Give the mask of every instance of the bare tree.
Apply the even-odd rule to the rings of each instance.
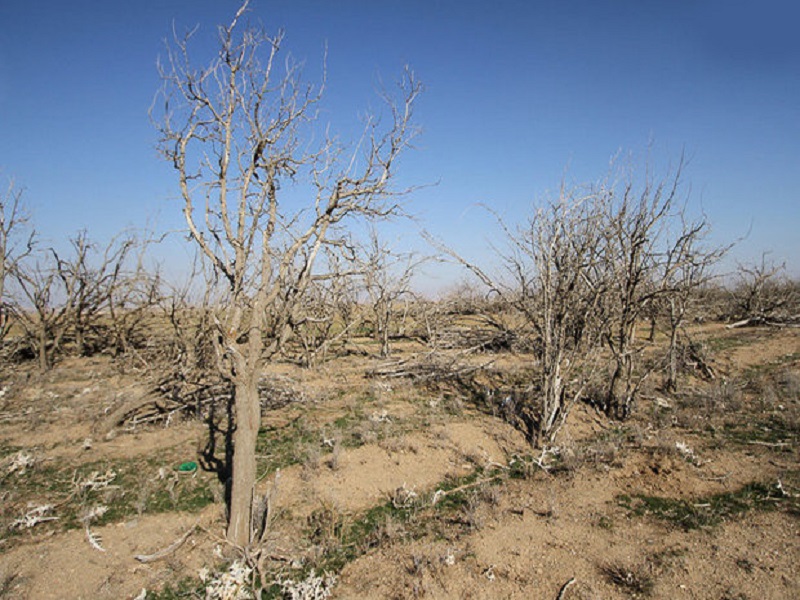
[[[668,307],[670,323],[670,364],[674,363],[677,346],[677,333],[683,324],[688,301],[701,284],[707,281],[709,268],[727,249],[702,249],[700,244],[709,227],[704,218],[692,222],[686,218],[686,205],[682,200],[682,173],[685,163],[682,156],[676,169],[659,180],[648,170],[641,185],[637,186],[632,175],[623,175],[620,184],[604,182],[599,186],[600,210],[606,215],[603,227],[603,276],[607,291],[602,305],[604,326],[603,340],[612,356],[612,369],[605,400],[606,411],[618,418],[627,418],[631,412],[641,386],[653,369],[641,366],[639,359],[643,347],[637,343],[637,328],[641,320],[663,305]],[[674,374],[668,377],[668,386],[675,385]]]
[[[30,227],[29,217],[24,209],[22,198],[22,190],[15,188],[14,180],[9,180],[8,186],[4,194],[0,195],[0,341],[4,340],[11,326],[11,321],[8,317],[9,307],[9,301],[6,296],[6,281],[9,276],[13,276],[20,262],[34,250],[35,231]]]
[[[294,319],[292,325],[293,331],[302,346],[302,359],[304,366],[309,368],[315,365],[320,357],[324,358],[327,349],[334,340],[343,336],[344,328],[339,331],[340,336],[334,334],[337,317],[336,287],[329,285],[330,281],[312,280]]]
[[[536,377],[524,399],[526,405],[515,408],[526,423],[530,440],[534,444],[549,444],[566,421],[571,408],[583,393],[593,369],[592,357],[596,348],[598,327],[595,322],[599,304],[605,292],[602,279],[597,276],[600,268],[603,216],[597,209],[594,193],[562,188],[559,197],[538,210],[525,224],[513,229],[498,219],[505,232],[508,249],[499,251],[509,276],[506,282],[490,276],[484,271],[449,252],[469,268],[491,290],[495,291],[507,306],[515,309],[522,317],[522,334],[529,332],[533,334],[538,366]]]
[[[37,257],[31,257],[23,263],[19,263],[14,270],[15,281],[22,297],[14,302],[13,307],[15,320],[21,327],[29,345],[37,356],[40,371],[44,372],[50,369],[61,347],[61,343],[69,328],[73,311],[73,304],[77,282],[74,277],[63,276],[58,267],[58,260],[54,253],[50,250]]]
[[[640,348],[636,345],[636,328],[646,309],[658,296],[659,266],[657,260],[659,250],[657,244],[677,197],[680,171],[674,178],[655,182],[648,178],[640,191],[636,189],[631,176],[620,187],[603,183],[598,192],[606,219],[603,227],[604,273],[608,290],[603,304],[605,325],[603,338],[613,358],[613,365],[605,400],[607,412],[621,418],[626,418],[631,412],[635,398],[646,375],[637,376],[635,369]]]
[[[690,223],[685,217],[685,210],[672,220],[680,225],[674,240],[667,244],[667,250],[663,262],[663,273],[661,280],[663,296],[656,305],[667,305],[668,328],[667,377],[664,388],[674,393],[678,388],[678,370],[679,334],[684,328],[688,309],[698,300],[700,293],[714,278],[712,268],[728,251],[731,246],[708,246],[703,243],[710,230],[707,220],[702,218]]]
[[[259,28],[242,28],[240,23],[249,4],[245,0],[230,24],[219,28],[219,53],[206,67],[195,68],[190,61],[188,47],[192,34],[175,41],[161,70],[164,83],[160,118],[161,151],[177,172],[189,235],[220,280],[216,344],[218,372],[234,384],[234,429],[228,539],[241,547],[260,540],[265,524],[257,520],[255,443],[260,423],[258,384],[264,365],[280,353],[291,330],[291,321],[314,276],[315,262],[323,247],[341,243],[341,228],[349,217],[381,218],[396,214],[399,208],[390,187],[396,159],[416,133],[411,124],[412,108],[421,86],[407,70],[398,103],[388,100],[391,114],[387,128],[373,118],[367,121],[360,150],[347,157],[342,147],[327,138],[315,150],[300,140],[309,133],[323,89],[301,83],[299,66],[289,58],[282,73],[278,60],[284,33],[271,36]],[[304,205],[279,200],[295,179],[308,183],[295,193],[309,192],[309,201]]]
[[[53,249],[57,271],[65,290],[69,291],[71,297],[64,299],[70,310],[67,326],[74,336],[76,353],[80,356],[99,350],[113,340],[107,336],[109,327],[101,322],[107,315],[111,317],[111,327],[117,339],[123,328],[122,319],[128,316],[123,311],[130,306],[132,300],[131,291],[132,284],[139,283],[144,274],[140,259],[134,274],[125,272],[129,256],[139,244],[133,234],[127,233],[114,237],[101,251],[96,243],[90,240],[86,231],[82,231],[70,240],[71,248],[69,254],[60,254]],[[152,306],[152,301],[145,300],[144,307]],[[127,303],[122,297],[127,295]],[[93,338],[90,344],[89,335]]]
[[[369,240],[365,246],[363,256],[359,259],[364,288],[370,305],[373,319],[373,336],[380,346],[380,357],[387,357],[391,354],[390,340],[392,324],[397,302],[411,292],[411,280],[418,269],[427,259],[411,253],[399,253],[394,251],[380,239],[377,231],[372,228]]]
[[[110,263],[113,267],[108,277],[108,291],[107,306],[112,332],[110,343],[114,356],[127,355],[131,354],[141,363],[136,347],[142,345],[148,318],[161,299],[161,288],[162,282],[159,270],[147,267],[145,260],[151,239],[132,239],[121,242],[126,251],[118,251],[115,260]]]
[[[509,234],[513,249],[504,257],[517,293],[512,296],[513,302],[535,333],[539,367],[535,389],[541,396],[541,406],[534,420],[536,439],[539,443],[549,443],[566,420],[571,408],[583,393],[593,369],[590,358],[596,345],[596,322],[597,307],[605,290],[596,276],[600,259],[601,223],[602,215],[597,213],[593,195],[562,188],[559,198],[538,210],[525,226]]]
[[[762,324],[787,320],[796,321],[800,315],[791,314],[798,309],[800,298],[799,287],[785,277],[785,264],[777,264],[767,258],[767,253],[763,253],[760,263],[738,266],[737,281],[732,291],[733,309],[734,317],[739,320],[728,327]]]

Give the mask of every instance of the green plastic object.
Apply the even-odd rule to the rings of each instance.
[[[196,462],[191,461],[187,461],[178,466],[178,472],[192,472],[197,470],[198,466]]]

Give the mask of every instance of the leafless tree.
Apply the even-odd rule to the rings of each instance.
[[[768,253],[763,253],[760,263],[738,266],[737,279],[732,292],[734,318],[739,319],[730,327],[775,322],[787,319],[796,320],[798,315],[791,314],[798,310],[800,302],[800,293],[797,286],[785,276],[785,265],[776,263],[768,259]]]
[[[260,424],[258,384],[264,366],[281,351],[290,332],[291,319],[314,277],[316,260],[322,248],[341,243],[344,223],[353,217],[384,218],[400,210],[391,185],[396,159],[416,133],[411,123],[412,107],[421,87],[408,70],[401,84],[402,99],[395,102],[386,97],[390,111],[388,126],[368,118],[360,149],[348,156],[342,147],[328,137],[315,150],[302,139],[310,133],[323,88],[302,84],[299,66],[289,58],[282,73],[279,58],[284,33],[271,36],[261,29],[240,26],[249,3],[244,1],[230,24],[219,28],[219,53],[206,67],[193,67],[189,54],[190,35],[175,39],[161,72],[164,82],[162,110],[156,119],[161,133],[161,151],[177,172],[188,233],[220,280],[216,329],[217,370],[234,385],[234,431],[228,533],[229,541],[243,547],[260,540],[265,524],[257,521],[255,442]],[[299,206],[283,196],[297,179],[308,184],[290,190],[297,195],[308,191],[310,201]]]
[[[130,313],[137,313],[141,321],[145,311],[153,306],[152,289],[157,286],[144,272],[141,263],[131,271],[126,260],[138,244],[135,235],[126,234],[113,238],[101,251],[84,230],[70,240],[70,247],[64,252],[50,248],[16,263],[14,270],[16,297],[13,303],[14,317],[25,333],[29,345],[37,354],[41,371],[49,369],[59,353],[64,352],[74,340],[74,350],[79,355],[101,351],[118,344],[120,335],[131,332],[135,322]],[[147,288],[148,293],[135,295],[132,289]]]
[[[107,306],[112,335],[109,341],[114,356],[131,356],[142,363],[136,347],[144,345],[145,341],[147,321],[160,300],[162,280],[158,268],[147,267],[145,261],[151,240],[130,238],[120,241],[125,251],[118,250],[114,261],[108,264],[114,267],[109,274]]]
[[[69,311],[67,325],[74,337],[76,353],[81,356],[103,348],[130,327],[129,315],[125,311],[132,309],[132,290],[144,280],[144,272],[140,260],[135,273],[129,273],[126,268],[129,257],[138,244],[136,237],[130,232],[116,236],[102,249],[90,240],[86,231],[82,231],[70,240],[70,253],[64,254],[53,250],[58,274],[64,288],[72,296],[64,299]],[[141,303],[145,309],[152,306],[152,298]],[[90,349],[89,338],[90,334],[93,338]],[[109,336],[110,331],[116,335]]]
[[[668,328],[667,377],[664,388],[674,393],[678,388],[678,371],[679,335],[684,327],[688,310],[700,297],[702,292],[715,278],[713,268],[732,246],[711,246],[704,243],[710,231],[708,222],[704,217],[691,222],[686,219],[685,211],[682,211],[672,219],[673,223],[679,225],[673,240],[667,243],[665,255],[662,262],[661,288],[661,298],[656,298],[655,305],[666,305],[666,311]]]
[[[22,201],[22,190],[16,188],[13,180],[9,180],[6,190],[0,197],[0,341],[4,340],[11,326],[11,321],[9,317],[9,302],[6,296],[6,281],[8,277],[12,277],[21,261],[32,252],[34,247],[35,233],[30,224],[30,220]]]
[[[504,257],[518,293],[514,297],[514,303],[535,331],[539,360],[537,392],[541,394],[541,409],[535,420],[537,439],[544,443],[549,442],[565,421],[571,408],[583,393],[594,365],[588,358],[596,347],[597,326],[594,321],[598,305],[605,290],[596,276],[599,266],[601,246],[601,215],[596,212],[593,194],[562,188],[559,198],[537,211],[526,225],[509,235],[513,250]]]
[[[380,346],[380,357],[388,357],[391,352],[390,340],[394,314],[399,300],[411,293],[411,280],[418,269],[427,259],[411,253],[400,253],[393,250],[380,238],[376,230],[372,229],[367,243],[359,260],[359,268],[362,274],[363,284],[371,309],[373,321],[373,336]]]
[[[637,357],[641,350],[636,344],[636,329],[646,309],[657,297],[659,273],[657,258],[660,248],[656,247],[678,193],[679,175],[671,179],[654,182],[648,179],[639,191],[631,178],[618,185],[603,183],[598,193],[606,219],[603,226],[604,274],[608,291],[603,303],[605,327],[603,335],[606,346],[613,356],[613,365],[605,400],[607,411],[621,419],[630,415],[639,388],[645,377],[636,375]]]
[[[450,253],[463,263],[491,290],[497,293],[507,307],[514,308],[522,317],[523,334],[532,332],[538,360],[537,376],[525,398],[528,405],[516,408],[526,422],[531,443],[548,444],[566,421],[570,410],[583,392],[593,369],[592,357],[597,346],[598,327],[595,322],[599,304],[605,292],[603,281],[597,275],[600,270],[603,214],[597,211],[594,192],[563,186],[558,198],[536,211],[526,223],[513,229],[500,220],[509,248],[498,250],[510,276],[504,281]]]
[[[302,347],[302,360],[304,365],[309,368],[316,365],[319,358],[323,359],[329,346],[341,336],[333,334],[337,319],[337,303],[334,295],[337,290],[326,281],[318,280],[312,280],[302,302],[299,306],[292,324],[293,330]],[[343,333],[343,328],[338,334]]]
[[[195,254],[191,269],[182,281],[161,282],[163,287],[158,294],[158,309],[170,327],[157,347],[146,353],[148,366],[156,371],[160,379],[159,386],[175,399],[183,402],[193,397],[198,391],[219,385],[221,377],[216,367],[215,341],[217,328],[215,324],[217,307],[213,306],[214,271]]]
[[[40,371],[44,372],[50,369],[59,350],[63,339],[69,328],[77,284],[75,278],[63,277],[59,270],[57,258],[52,251],[46,251],[37,256],[29,256],[27,260],[17,265],[14,272],[15,282],[22,296],[14,301],[13,308],[15,321],[19,324],[23,331],[28,344],[37,356]]]
[[[602,304],[604,327],[603,340],[612,357],[612,369],[605,400],[606,411],[610,414],[623,419],[629,417],[642,384],[653,369],[640,364],[641,345],[637,343],[637,326],[653,307],[668,306],[670,323],[670,364],[674,362],[677,340],[677,333],[683,323],[687,304],[691,296],[707,278],[709,268],[725,250],[701,249],[700,243],[707,231],[707,222],[702,218],[693,222],[686,218],[686,205],[683,201],[682,174],[685,163],[682,156],[676,169],[659,179],[648,170],[642,183],[637,185],[632,175],[623,173],[616,183],[611,177],[598,186],[599,209],[606,215],[603,226],[603,276],[607,293]]]

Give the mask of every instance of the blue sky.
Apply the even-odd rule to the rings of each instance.
[[[705,210],[720,244],[749,234],[733,252],[733,259],[749,262],[769,250],[773,260],[790,262],[792,275],[800,275],[800,39],[793,30],[800,16],[789,1],[733,2],[728,1],[558,0],[549,1],[391,0],[252,0],[249,18],[271,30],[286,29],[286,49],[305,62],[308,80],[318,77],[326,44],[329,80],[322,118],[346,139],[355,135],[361,113],[378,102],[374,93],[378,80],[393,81],[408,63],[427,87],[416,114],[423,131],[415,151],[404,158],[399,175],[404,185],[439,183],[416,192],[409,205],[424,227],[466,255],[481,260],[492,234],[478,203],[490,204],[511,221],[523,218],[546,192],[557,188],[563,177],[575,182],[596,181],[607,172],[611,157],[619,152],[650,156],[657,169],[667,169],[684,151],[689,159],[686,177],[692,210]],[[155,151],[157,134],[147,114],[159,81],[155,65],[174,24],[179,32],[200,23],[199,46],[212,42],[216,24],[228,21],[239,4],[236,0],[151,0],[135,3],[110,0],[5,0],[0,3],[0,175],[13,177],[24,192],[43,238],[56,245],[83,227],[101,240],[126,227],[153,224],[161,230],[181,227],[176,178]],[[413,236],[414,226],[394,225],[391,235]]]

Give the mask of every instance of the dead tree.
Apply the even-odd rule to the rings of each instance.
[[[159,270],[146,267],[145,260],[150,240],[132,240],[132,246],[114,262],[108,281],[109,288],[107,306],[112,332],[111,349],[114,356],[133,355],[141,364],[141,359],[136,348],[143,345],[147,320],[161,299],[161,288],[162,282]]]
[[[592,371],[592,361],[588,359],[596,347],[597,326],[596,321],[597,308],[604,293],[603,282],[597,278],[601,247],[601,215],[595,212],[594,195],[563,189],[558,199],[537,211],[527,225],[510,235],[513,252],[506,255],[505,260],[518,293],[513,297],[513,303],[536,333],[539,361],[537,390],[541,395],[541,414],[536,418],[537,439],[549,443],[566,420],[571,408],[583,393]]]
[[[363,141],[350,156],[333,139],[311,135],[323,88],[303,84],[298,63],[278,61],[284,33],[272,36],[258,28],[242,28],[241,21],[249,3],[245,0],[230,24],[219,28],[219,53],[206,67],[194,67],[188,54],[191,35],[175,40],[160,71],[164,82],[162,111],[156,118],[161,134],[161,152],[176,170],[189,235],[218,278],[215,345],[217,371],[233,385],[233,451],[230,487],[228,540],[241,547],[258,542],[265,526],[257,521],[255,443],[261,420],[258,383],[265,365],[281,351],[291,331],[291,319],[314,277],[316,260],[323,248],[341,243],[344,225],[351,219],[388,217],[399,211],[391,185],[396,160],[416,132],[411,123],[412,108],[421,86],[407,70],[398,101],[389,100],[388,128],[376,119],[367,119]],[[289,201],[283,193],[298,179],[305,183]],[[297,202],[297,194],[310,193],[308,202]],[[323,140],[315,149],[305,140]]]
[[[34,250],[35,233],[30,225],[30,221],[22,201],[22,190],[15,188],[14,181],[10,180],[4,194],[0,195],[0,341],[4,340],[10,329],[12,322],[9,316],[11,311],[10,300],[7,296],[6,285],[7,279],[13,277],[18,266]]]
[[[127,233],[116,236],[100,251],[98,245],[90,240],[86,231],[82,231],[70,240],[71,248],[68,255],[52,250],[56,263],[57,271],[65,290],[69,290],[73,297],[66,299],[70,310],[67,325],[74,338],[75,352],[79,357],[104,348],[106,344],[115,342],[108,335],[108,330],[120,333],[125,310],[132,308],[129,304],[132,300],[129,286],[135,281],[126,281],[128,275],[138,279],[144,276],[140,261],[136,274],[130,274],[125,271],[129,256],[138,245],[134,234]],[[110,327],[103,322],[108,314],[111,318]],[[122,297],[127,295],[127,303]],[[123,288],[128,288],[123,295]]]
[[[767,254],[763,253],[760,263],[749,265],[740,265],[737,272],[737,281],[732,291],[733,317],[737,320],[728,326],[732,328],[750,325],[792,323],[797,322],[800,315],[795,314],[800,303],[800,292],[797,285],[785,278],[785,264],[777,264],[767,259]]]
[[[20,325],[29,346],[37,357],[40,371],[45,372],[51,368],[70,325],[77,283],[74,277],[62,277],[58,267],[58,260],[51,250],[36,256],[31,256],[15,268],[14,277],[20,296],[13,304],[15,321]]]
[[[662,263],[660,298],[656,298],[656,303],[667,307],[666,311],[668,328],[667,375],[664,388],[675,393],[678,389],[678,371],[679,335],[684,328],[687,313],[692,305],[699,299],[701,291],[707,287],[714,279],[713,267],[727,253],[731,246],[708,246],[703,243],[710,230],[707,220],[704,217],[693,222],[687,221],[684,209],[671,220],[680,225],[672,240],[667,243],[666,250]],[[710,372],[706,364],[706,372]]]
[[[521,317],[521,334],[533,333],[538,363],[536,378],[523,398],[526,405],[517,408],[526,424],[530,441],[535,444],[549,444],[566,421],[571,408],[583,392],[593,369],[592,357],[597,346],[598,327],[596,323],[598,307],[605,292],[604,282],[598,275],[602,250],[602,213],[598,212],[594,192],[563,187],[558,198],[538,209],[525,225],[512,229],[497,218],[506,234],[507,250],[498,250],[508,273],[506,280],[490,276],[476,265],[470,264],[448,249],[444,250],[470,269],[506,307],[514,309]]]
[[[310,284],[302,303],[298,307],[297,313],[292,323],[292,328],[302,347],[302,361],[304,366],[309,368],[317,364],[319,358],[324,356],[327,349],[337,336],[333,332],[337,316],[337,308],[335,299],[333,295],[334,289],[327,285],[327,281],[313,280]]]
[[[641,186],[636,184],[632,175],[623,175],[620,183],[603,182],[598,188],[599,210],[604,214],[602,278],[607,291],[602,304],[603,340],[612,357],[612,368],[605,399],[605,408],[610,415],[623,419],[630,415],[641,386],[652,370],[640,364],[641,347],[637,342],[637,327],[655,302],[670,306],[670,362],[674,359],[677,332],[683,323],[687,303],[691,295],[704,280],[708,269],[718,255],[718,251],[700,251],[699,243],[707,227],[705,220],[687,221],[685,203],[681,202],[681,178],[684,162],[682,158],[676,169],[659,180],[648,172]]]
[[[372,313],[373,323],[373,336],[379,345],[379,353],[381,357],[388,357],[391,353],[390,339],[394,314],[398,301],[410,294],[411,279],[426,259],[418,257],[411,253],[399,253],[394,251],[380,239],[374,228],[358,262],[364,287]]]

